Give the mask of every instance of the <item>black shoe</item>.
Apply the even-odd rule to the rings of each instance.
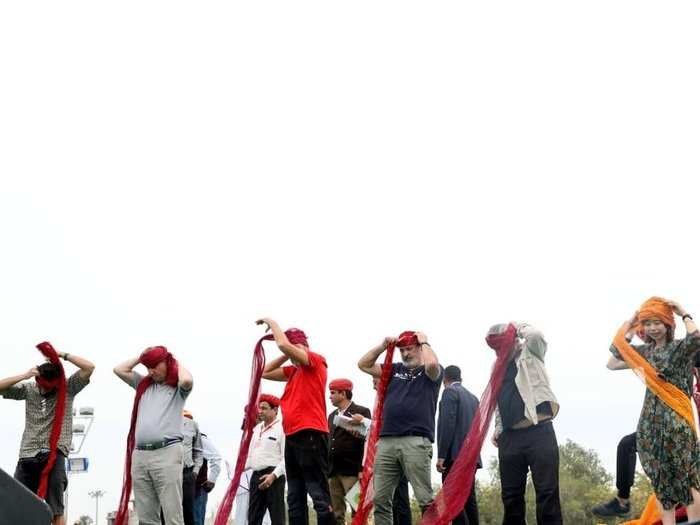
[[[592,508],[592,513],[598,517],[626,517],[630,512],[630,504],[622,505],[617,498],[614,498],[606,503],[600,504]]]

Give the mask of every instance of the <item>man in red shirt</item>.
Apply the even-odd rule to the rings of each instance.
[[[311,497],[317,516],[318,525],[334,525],[335,519],[332,508],[328,480],[328,425],[326,417],[325,389],[327,378],[327,363],[323,357],[309,350],[307,338],[303,331],[293,328],[283,332],[275,320],[264,318],[257,321],[258,324],[265,324],[271,332],[278,347],[283,354],[266,365],[262,378],[287,382],[281,399],[282,423],[286,438],[285,453],[285,465],[287,480],[287,497],[289,525],[304,525],[308,524],[307,494]],[[293,366],[282,366],[289,358]]]

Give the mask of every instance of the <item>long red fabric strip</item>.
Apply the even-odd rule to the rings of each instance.
[[[122,491],[115,520],[115,525],[128,525],[128,506],[131,494],[132,485],[131,472],[132,456],[135,445],[135,429],[140,400],[143,394],[153,383],[151,376],[145,376],[137,386],[132,411],[129,433],[128,432]],[[171,386],[177,387],[178,381],[178,363],[165,347],[153,347],[143,354],[140,362],[151,368],[156,366],[158,362],[165,360],[167,364],[167,374],[165,383]]]
[[[511,357],[516,335],[516,328],[511,324],[504,334],[498,339],[496,351],[497,357],[488,383],[481,397],[479,406],[470,429],[440,491],[422,518],[421,525],[445,525],[462,511],[473,486],[479,455],[489,427],[496,406],[508,363]]]
[[[41,499],[45,498],[47,492],[49,476],[57,457],[57,452],[58,442],[60,438],[65,411],[66,393],[66,383],[65,372],[56,351],[49,342],[43,342],[35,346],[38,350],[60,369],[60,377],[51,382],[44,382],[41,378],[37,378],[37,383],[41,386],[56,387],[56,401],[53,421],[49,439],[49,454],[47,463],[42,471],[37,494]]]
[[[240,479],[248,456],[253,430],[256,424],[258,412],[258,400],[262,375],[265,365],[265,354],[262,344],[264,340],[274,340],[273,335],[267,335],[259,340],[255,347],[252,362],[248,402],[245,408],[245,416],[242,435],[237,459],[233,477],[225,494],[222,502],[217,511],[214,523],[216,525],[227,525],[234,499],[240,483]]]
[[[370,490],[374,472],[374,465],[376,453],[376,445],[382,425],[383,419],[383,409],[386,391],[391,378],[393,358],[395,348],[394,344],[390,344],[387,348],[381,376],[377,389],[377,394],[374,409],[374,417],[372,424],[369,438],[367,443],[361,481],[360,482],[360,498],[357,510],[351,525],[365,525],[373,506],[373,490]]]

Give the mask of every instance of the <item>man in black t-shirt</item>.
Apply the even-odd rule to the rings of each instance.
[[[380,377],[382,369],[376,361],[391,343],[395,344],[401,353],[402,363],[392,363],[392,372],[384,400],[383,421],[377,445],[374,469],[374,516],[376,525],[392,525],[392,503],[394,492],[403,474],[408,478],[421,509],[425,511],[433,500],[430,470],[435,429],[435,418],[438,396],[443,374],[436,355],[428,343],[425,335],[419,332],[403,332],[398,339],[389,337],[362,357],[357,364],[361,370],[375,377]]]

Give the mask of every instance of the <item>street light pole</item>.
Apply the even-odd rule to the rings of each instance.
[[[95,518],[95,525],[98,525],[99,519],[98,507],[99,503],[99,498],[103,496],[106,492],[101,490],[95,490],[97,491],[92,491],[88,492],[89,496],[94,498],[96,503]]]

